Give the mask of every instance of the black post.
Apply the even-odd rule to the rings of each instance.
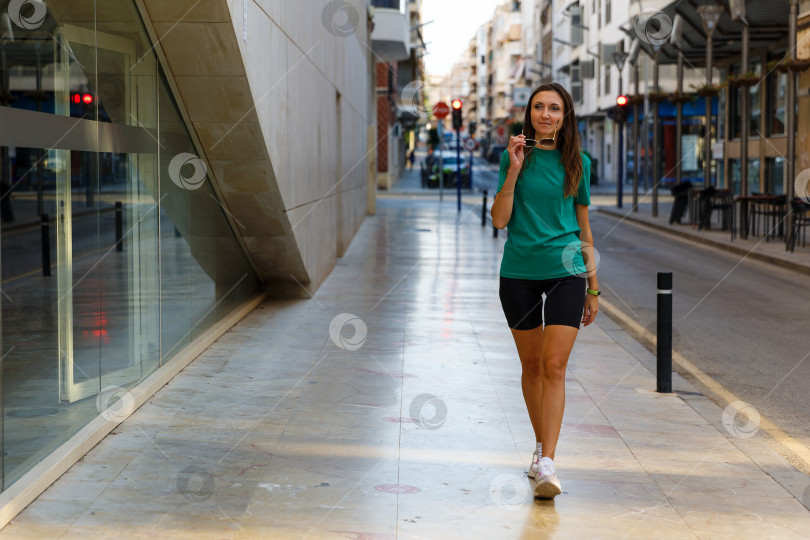
[[[486,225],[486,217],[487,203],[487,199],[488,191],[484,189],[483,193],[482,214],[481,212],[482,227]]]
[[[460,167],[461,163],[460,158],[460,130],[458,127],[456,130],[456,135],[457,165],[457,174],[456,178],[457,186],[457,207],[459,213],[461,209],[461,171]]]
[[[115,206],[115,222],[116,244],[116,252],[123,252],[123,225],[122,204],[120,201],[116,201]]]
[[[626,119],[620,117],[618,124],[619,131],[618,148],[617,194],[617,208],[622,208],[623,204],[623,194],[624,172],[623,163],[624,165],[624,120]],[[623,89],[622,72],[624,61],[623,59],[618,67],[618,72],[619,76],[618,81],[619,91],[619,95],[622,95]],[[623,114],[623,108],[619,115]],[[633,159],[638,159],[635,155]]]
[[[41,233],[42,255],[42,266],[43,276],[51,276],[50,247],[49,216],[46,212],[41,215]]]
[[[672,282],[672,272],[658,272],[657,277],[658,292],[657,297],[657,393],[672,393]]]
[[[470,163],[469,172],[470,188],[472,191],[473,187],[473,168],[474,154],[472,148],[470,151]]]
[[[493,224],[493,238],[497,238],[498,236],[498,228],[496,228]]]

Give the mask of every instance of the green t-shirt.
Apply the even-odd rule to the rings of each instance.
[[[561,154],[559,150],[545,150],[537,149],[531,152],[531,161],[517,179],[514,195],[512,214],[507,226],[508,234],[499,274],[504,277],[535,280],[552,279],[585,273],[586,269],[582,257],[579,236],[581,230],[576,219],[575,204],[590,205],[589,185],[590,159],[582,153],[583,173],[576,197],[564,198],[564,167],[560,162]],[[508,151],[506,149],[501,156],[498,193],[505,182],[510,162]]]

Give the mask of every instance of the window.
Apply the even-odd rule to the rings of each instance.
[[[611,91],[611,72],[609,64],[608,66],[605,66],[604,87],[604,91],[606,95],[610,93]]]
[[[765,188],[765,192],[778,195],[784,194],[784,175],[785,171],[784,164],[784,158],[780,157],[766,159]],[[756,181],[753,185],[749,174],[749,186],[754,186],[758,185],[758,175]],[[751,191],[756,191],[755,189],[751,188]]]
[[[741,124],[742,122],[741,115],[742,91],[740,87],[729,87],[727,91],[729,102],[729,106],[730,114],[728,119],[729,123],[730,139],[741,138]],[[740,64],[730,65],[727,74],[738,74],[740,70]]]
[[[606,0],[605,7],[605,23],[606,25],[610,23],[611,21],[611,0]]]
[[[400,10],[400,0],[373,0],[373,6],[379,8],[386,8]]]
[[[597,21],[597,28],[601,28],[601,16],[602,0],[597,0],[598,2],[598,10],[596,15]]]
[[[581,45],[583,41],[582,14],[582,8],[578,5],[574,5],[570,7],[571,29],[570,40],[573,45]]]
[[[768,127],[769,135],[783,135],[786,133],[785,122],[786,124],[785,112],[787,104],[786,96],[787,86],[787,73],[774,72],[767,78],[768,92],[769,95],[768,100],[772,104],[769,113],[769,118]]]
[[[749,121],[749,135],[752,137],[760,137],[763,126],[760,102],[760,88],[764,87],[764,83],[760,83],[746,89],[749,91],[749,108],[750,112]],[[750,64],[750,69],[759,73],[761,69],[761,62],[755,62]]]
[[[582,101],[582,85],[580,71],[580,67],[579,63],[575,63],[571,65],[571,95],[574,102],[578,103]]]

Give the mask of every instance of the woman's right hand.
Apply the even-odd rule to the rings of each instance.
[[[510,168],[521,168],[524,160],[524,154],[523,150],[525,146],[525,136],[521,134],[521,135],[510,137],[509,143],[507,148],[510,160]]]

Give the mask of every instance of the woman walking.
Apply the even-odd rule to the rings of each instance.
[[[586,326],[593,322],[598,310],[597,298],[600,293],[596,273],[592,234],[588,217],[590,160],[581,153],[572,97],[560,84],[543,84],[532,93],[525,115],[522,134],[511,138],[501,158],[499,186],[491,211],[494,227],[509,229],[500,270],[500,300],[522,364],[522,390],[537,443],[528,475],[536,480],[535,497],[552,498],[562,492],[553,462],[561,428],[565,401],[565,370],[581,323]]]

